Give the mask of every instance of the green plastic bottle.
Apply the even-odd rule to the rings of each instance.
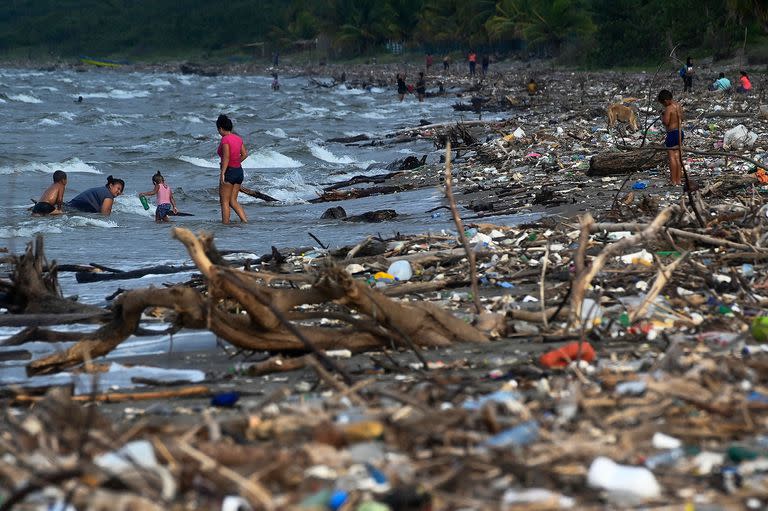
[[[142,205],[145,210],[148,210],[150,206],[146,197],[142,195],[141,197],[140,195],[140,201]]]

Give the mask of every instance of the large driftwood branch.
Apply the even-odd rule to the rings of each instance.
[[[142,312],[149,307],[167,308],[175,312],[175,326],[193,329],[208,329],[222,339],[241,349],[262,351],[301,352],[343,348],[357,352],[381,347],[393,343],[408,346],[411,342],[423,346],[444,346],[456,342],[487,342],[485,335],[464,321],[429,303],[398,303],[355,279],[338,267],[323,268],[310,289],[275,289],[262,282],[271,280],[270,274],[264,276],[214,264],[206,253],[211,250],[205,236],[197,237],[186,229],[174,228],[174,236],[184,243],[197,267],[208,281],[208,297],[194,289],[181,286],[163,289],[152,288],[125,292],[115,300],[111,321],[94,332],[78,335],[75,344],[65,351],[31,362],[26,369],[29,374],[47,373],[74,366],[107,354],[138,330]],[[335,302],[354,308],[357,317],[346,328],[309,325],[301,322],[301,315],[291,314],[297,305]],[[328,312],[328,316],[344,319],[344,315]],[[57,332],[38,332],[38,335],[55,336]]]

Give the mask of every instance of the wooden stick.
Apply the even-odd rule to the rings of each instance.
[[[452,191],[451,154],[451,144],[449,139],[446,144],[445,190],[451,209],[452,216],[458,232],[459,238],[464,248],[465,253],[470,266],[470,276],[473,299],[477,314],[481,314],[482,308],[479,296],[479,289],[477,280],[477,276],[475,255],[471,248],[464,232],[463,225],[456,206]]]
[[[210,389],[206,386],[193,386],[170,390],[153,391],[145,392],[115,393],[108,393],[92,395],[85,395],[73,396],[71,399],[76,402],[107,402],[114,403],[128,401],[180,398],[186,397],[203,396],[210,394]],[[21,394],[13,397],[13,402],[18,404],[29,403],[35,403],[44,400],[47,396],[38,396],[25,394]]]
[[[545,279],[547,268],[549,262],[548,258],[549,258],[550,247],[549,242],[547,244],[543,262],[542,267],[540,282],[540,297],[542,320],[543,325],[546,330],[548,327],[548,322],[546,310],[545,293]]]
[[[587,288],[595,276],[602,268],[610,258],[620,253],[625,249],[643,241],[653,238],[662,227],[679,208],[678,206],[669,206],[663,210],[643,231],[633,236],[622,239],[605,247],[595,259],[593,259],[592,264],[577,276],[574,282],[571,300],[570,319],[569,323],[571,327],[580,328],[582,323],[581,312],[583,302]]]
[[[235,484],[238,487],[243,489],[245,496],[254,507],[269,510],[276,509],[271,495],[267,489],[257,481],[246,478],[228,467],[222,465],[209,456],[183,441],[178,441],[176,444],[180,450],[197,461],[201,464],[201,470],[208,471],[215,471],[219,475]]]
[[[655,279],[650,291],[646,295],[640,307],[633,311],[629,316],[630,323],[634,322],[639,317],[644,315],[650,303],[654,301],[656,297],[662,290],[670,278],[672,273],[683,260],[687,258],[690,252],[685,252],[685,253],[668,265],[664,266],[660,264],[656,279]]]

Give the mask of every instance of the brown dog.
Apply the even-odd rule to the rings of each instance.
[[[610,105],[607,110],[609,128],[615,125],[617,120],[627,123],[632,127],[633,131],[637,131],[638,129],[636,112],[632,108],[619,104]]]

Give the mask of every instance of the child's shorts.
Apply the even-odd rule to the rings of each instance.
[[[162,204],[158,205],[156,211],[156,215],[157,219],[164,220],[168,215],[172,209],[172,208],[171,204],[165,203],[167,204]]]
[[[668,148],[673,148],[679,146],[682,140],[684,140],[684,133],[679,130],[672,130],[667,132],[666,136],[665,145]]]

